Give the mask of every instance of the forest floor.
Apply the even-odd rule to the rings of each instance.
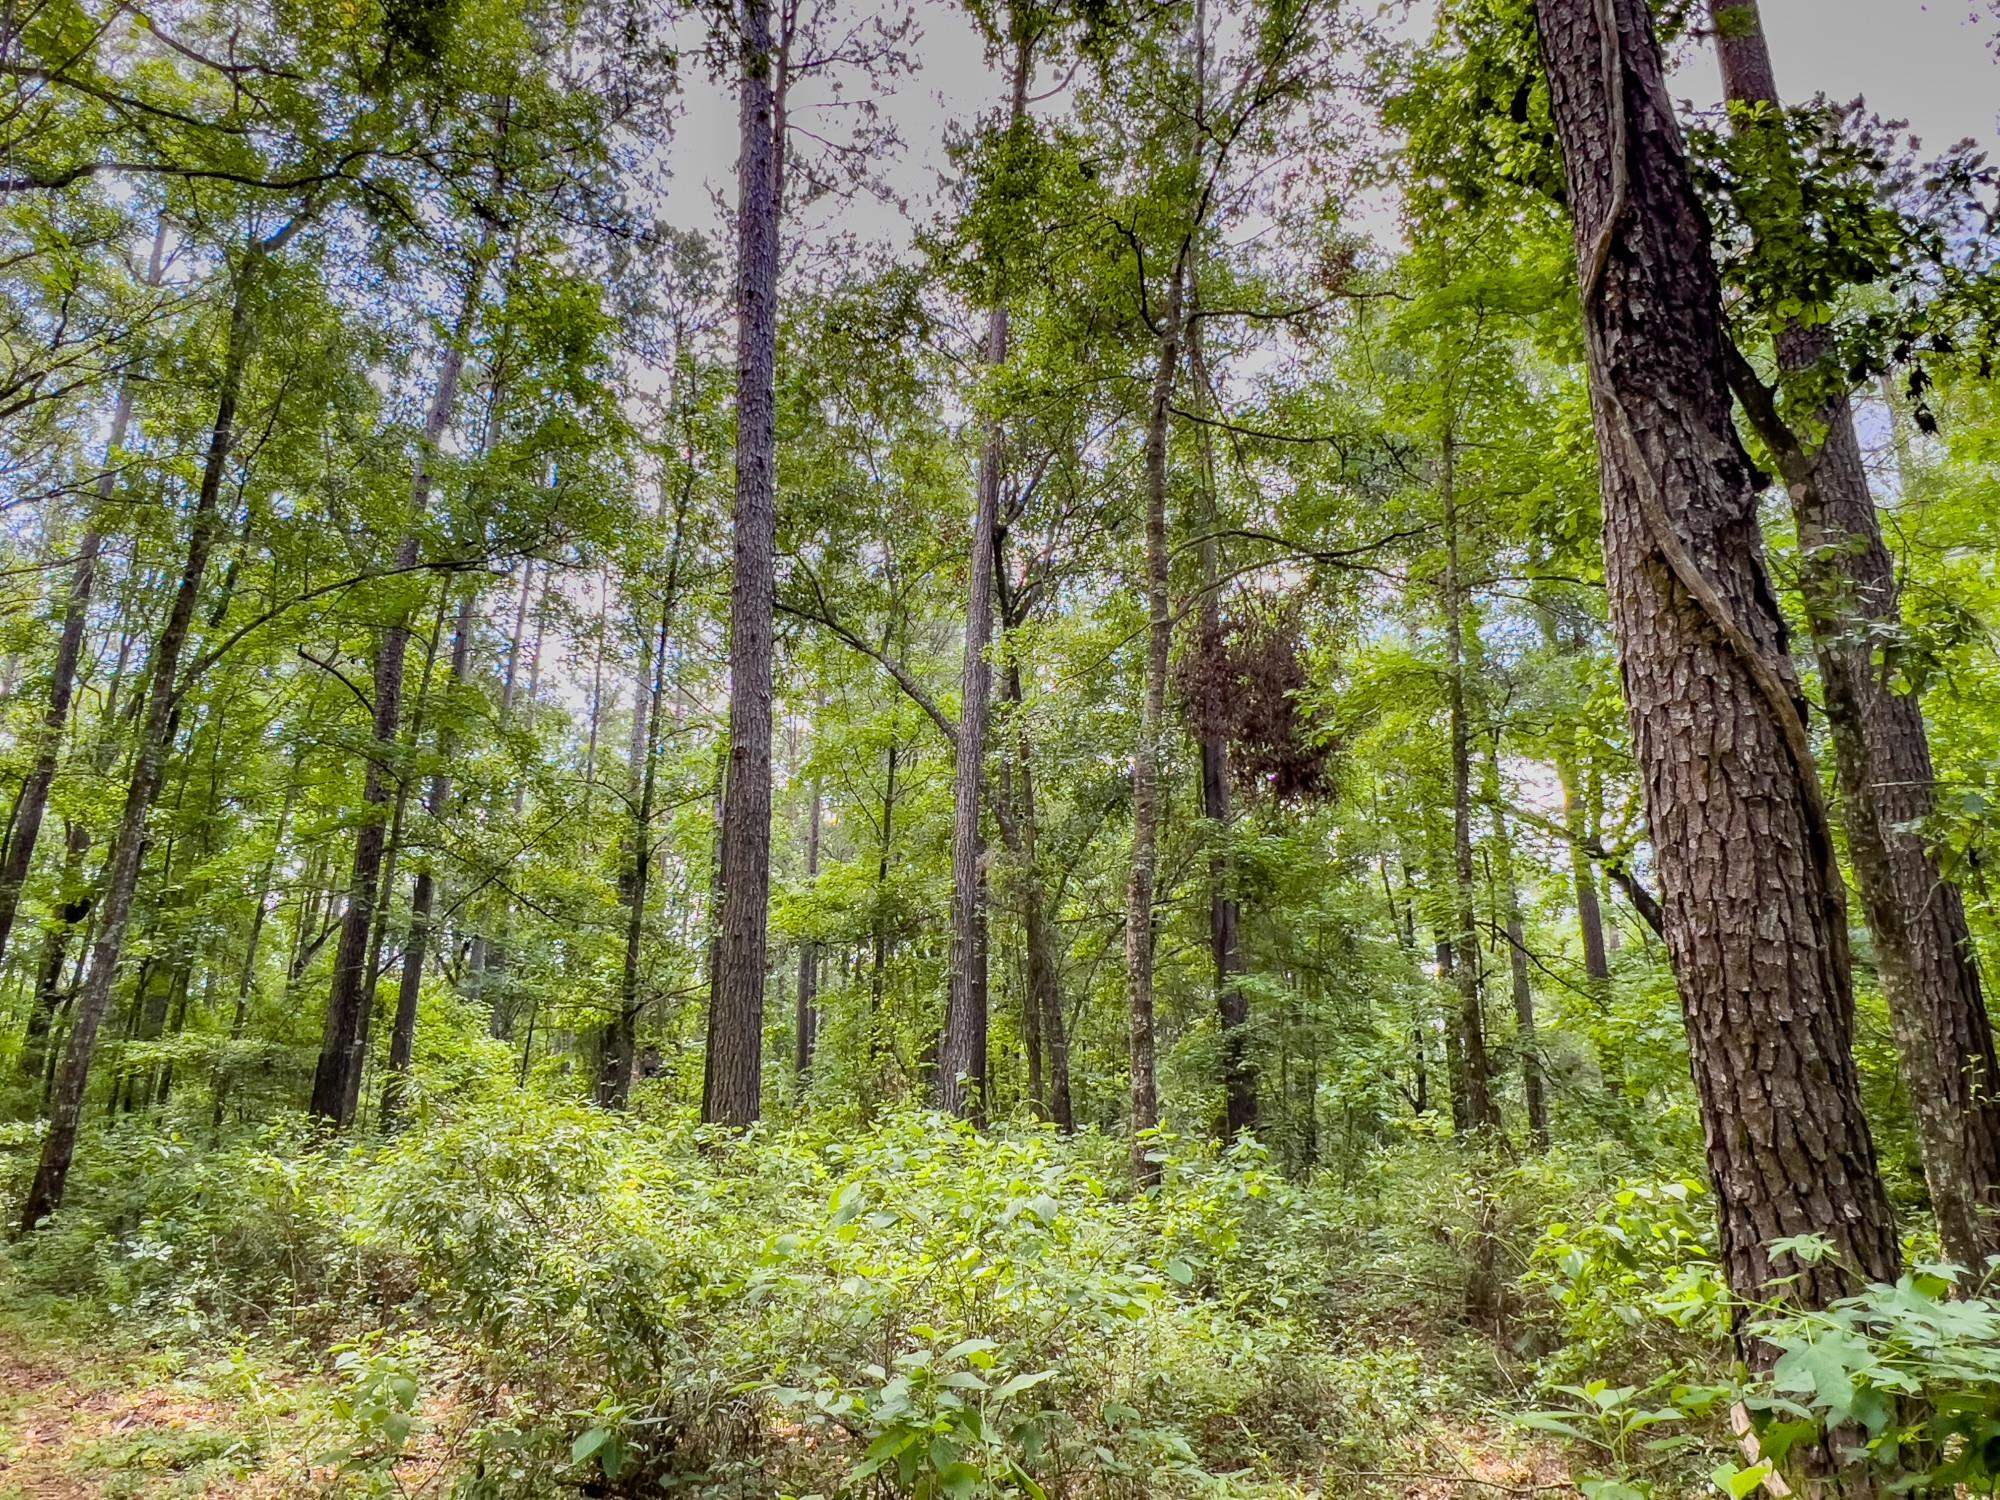
[[[1175,1146],[1159,1187],[1136,1195],[1122,1182],[1124,1143],[1032,1129],[975,1133],[915,1114],[881,1118],[865,1136],[801,1125],[716,1141],[685,1122],[633,1120],[610,1132],[587,1107],[505,1096],[376,1142],[260,1136],[215,1152],[169,1143],[143,1175],[117,1150],[87,1161],[61,1223],[0,1252],[0,1497],[685,1495],[722,1500],[911,1495],[940,1500],[1304,1500],[1500,1500],[1573,1490],[1603,1456],[1521,1417],[1596,1396],[1563,1382],[1595,1367],[1645,1385],[1607,1314],[1603,1362],[1578,1346],[1578,1314],[1528,1275],[1543,1228],[1591,1195],[1594,1176],[1542,1163],[1491,1188],[1447,1152],[1419,1140],[1365,1171],[1291,1183],[1254,1151]],[[1521,1278],[1498,1334],[1465,1318],[1467,1251],[1488,1233]],[[1581,1252],[1583,1309],[1611,1267]],[[1677,1459],[1654,1493],[1682,1493],[1689,1465]]]
[[[472,1469],[450,1384],[431,1389],[417,1404],[408,1440],[394,1460],[354,1466],[338,1438],[351,1419],[333,1382],[277,1351],[184,1349],[155,1343],[129,1344],[37,1328],[17,1307],[0,1311],[0,1500],[96,1500],[100,1497],[309,1497],[362,1494],[449,1496]],[[1411,1469],[1333,1469],[1290,1490],[1295,1495],[1400,1495],[1412,1500],[1488,1500],[1575,1491],[1568,1456],[1552,1443],[1499,1417],[1441,1411],[1424,1414],[1425,1440],[1413,1446]]]
[[[81,1500],[85,1497],[297,1497],[355,1493],[448,1494],[465,1466],[453,1446],[452,1396],[447,1386],[420,1400],[408,1440],[393,1464],[365,1464],[366,1474],[350,1471],[337,1437],[346,1417],[337,1390],[320,1374],[266,1350],[193,1351],[159,1344],[132,1345],[38,1330],[12,1308],[0,1316],[0,1500]]]

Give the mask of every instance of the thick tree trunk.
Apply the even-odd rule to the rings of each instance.
[[[761,1113],[762,1038],[769,888],[775,575],[775,349],[779,212],[773,89],[772,15],[769,0],[738,0],[742,69],[740,111],[736,485],[730,627],[730,742],[721,848],[719,939],[709,1014],[702,1115],[705,1121],[736,1126],[752,1124]]]
[[[235,433],[236,415],[253,336],[251,301],[266,246],[253,246],[236,271],[215,416],[189,528],[188,547],[176,593],[149,663],[150,679],[125,801],[108,855],[98,932],[51,1100],[50,1119],[36,1173],[23,1206],[22,1230],[32,1230],[59,1206],[74,1152],[97,1036],[109,1007],[144,851],[146,822],[158,787],[175,716],[179,663],[188,639],[219,524],[219,498]]]
[[[1894,1280],[1899,1261],[1895,1229],[1862,1108],[1851,1050],[1852,1005],[1842,893],[1783,625],[1765,569],[1755,511],[1759,480],[1733,427],[1718,284],[1707,225],[1696,202],[1650,16],[1643,0],[1538,0],[1537,19],[1574,221],[1604,502],[1607,575],[1632,731],[1661,875],[1667,939],[1683,1003],[1719,1213],[1724,1269],[1738,1296],[1822,1305],[1870,1280]],[[1774,1238],[1825,1235],[1836,1254],[1812,1265],[1769,1248]],[[1744,1356],[1767,1363],[1772,1351],[1756,1346]]]
[[[1158,1181],[1158,1166],[1147,1159],[1152,1147],[1142,1136],[1159,1124],[1154,1002],[1154,909],[1160,815],[1160,761],[1172,624],[1168,598],[1167,479],[1168,422],[1175,379],[1181,356],[1184,267],[1175,266],[1158,334],[1157,359],[1146,429],[1145,590],[1148,620],[1147,649],[1138,735],[1132,762],[1133,849],[1128,895],[1126,943],[1133,1174],[1144,1184]]]
[[[1847,396],[1828,400],[1813,416],[1819,435],[1809,474],[1786,474],[1803,556],[1799,577],[1820,671],[1851,862],[1871,936],[1909,1097],[1916,1112],[1926,1178],[1947,1257],[1974,1269],[2000,1250],[2000,1073],[1961,895],[1940,869],[1925,840],[1935,809],[1935,773],[1921,707],[1916,697],[1897,691],[1872,645],[1901,628],[1898,584],[1873,501]],[[1756,0],[1710,0],[1727,98],[1736,103],[1775,109],[1780,102]],[[1773,332],[1778,361],[1787,374],[1812,375],[1824,364],[1829,344],[1821,331],[1789,325]],[[1739,130],[1763,130],[1771,117],[1738,120]]]
[[[4,855],[0,855],[0,960],[4,957],[36,848],[50,790],[57,771],[86,630],[103,537],[101,516],[94,509],[88,516],[73,572],[51,675],[49,697],[35,745],[35,758],[13,809]],[[124,444],[134,408],[134,377],[128,373],[120,382],[106,444],[104,467],[96,484],[97,508],[107,506],[116,490],[118,456]],[[145,284],[156,287],[161,279],[165,239],[165,222],[156,227]]]
[[[374,662],[372,743],[364,774],[362,821],[357,831],[347,905],[342,918],[322,1045],[308,1110],[339,1129],[355,1118],[367,1053],[372,989],[370,951],[381,887],[391,800],[404,782],[394,763],[401,739],[403,679],[410,630],[408,613],[399,606],[397,615],[384,630]],[[395,563],[400,570],[412,570],[419,559],[420,526],[433,484],[431,463],[455,408],[466,349],[483,292],[486,258],[483,245],[468,279],[452,339],[444,352],[412,478],[410,504],[411,526],[398,547]]]

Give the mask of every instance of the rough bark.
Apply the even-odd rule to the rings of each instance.
[[[1667,941],[1681,994],[1720,1218],[1723,1267],[1738,1295],[1820,1305],[1868,1280],[1894,1280],[1899,1252],[1850,1053],[1852,1006],[1842,894],[1784,630],[1764,563],[1754,508],[1760,483],[1733,427],[1718,279],[1644,0],[1538,0],[1537,21],[1572,210],[1605,512],[1607,574],[1630,723],[1662,880]],[[1768,1248],[1777,1237],[1823,1234],[1837,1254],[1812,1266]],[[1745,1357],[1765,1363],[1769,1349],[1744,1348]]]
[[[740,99],[736,484],[729,651],[731,675],[727,785],[721,841],[721,895],[717,952],[709,1012],[702,1115],[705,1121],[735,1126],[752,1124],[761,1112],[762,1037],[769,891],[775,571],[775,349],[779,211],[774,120],[772,21],[770,0],[738,0],[742,73]]]
[[[149,662],[150,675],[126,797],[107,859],[99,928],[52,1096],[48,1130],[22,1213],[22,1230],[32,1230],[60,1206],[75,1146],[98,1033],[109,1008],[144,851],[146,826],[165,760],[177,703],[177,677],[220,522],[219,498],[235,434],[237,410],[254,331],[252,308],[259,271],[266,255],[290,234],[298,219],[267,241],[251,247],[236,270],[214,419],[189,527],[187,548],[176,592]]]
[[[1897,636],[1902,624],[1897,580],[1874,504],[1848,398],[1844,393],[1826,400],[1811,417],[1818,447],[1783,464],[1802,552],[1799,578],[1821,679],[1851,866],[1871,937],[1909,1098],[1916,1113],[1925,1175],[1946,1255],[1975,1268],[2000,1247],[2000,1070],[1960,891],[1944,874],[1927,844],[1936,777],[1920,702],[1894,687],[1888,665],[1877,658],[1876,643]],[[1727,98],[1760,111],[1737,117],[1738,130],[1765,129],[1780,101],[1756,0],[1710,0]],[[1778,364],[1787,375],[1808,378],[1821,373],[1828,350],[1823,331],[1786,325],[1773,331]]]

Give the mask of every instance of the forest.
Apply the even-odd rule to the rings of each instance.
[[[2000,1076],[1988,999],[2000,974],[2000,307],[2000,7],[1977,0],[879,0],[4,0],[0,63],[0,1494],[17,1495],[697,1496],[714,1500],[1931,1496],[2000,1494]],[[1982,135],[1944,141],[1815,77],[1810,48],[1875,12],[1911,39],[1869,63],[1920,96],[1970,76]]]

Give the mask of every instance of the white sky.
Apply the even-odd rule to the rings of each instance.
[[[1878,114],[1907,121],[1932,153],[1968,136],[1994,146],[2000,75],[1990,44],[2000,23],[1973,0],[1761,0],[1780,87],[1789,99],[1823,93],[1842,102],[1861,95]],[[821,226],[834,220],[865,242],[900,247],[908,243],[911,224],[925,220],[945,163],[943,145],[949,126],[997,108],[1000,85],[986,66],[981,43],[962,8],[945,0],[917,0],[916,71],[887,85],[880,106],[904,139],[902,151],[879,165],[890,186],[909,206],[863,200],[825,206],[815,217]],[[733,202],[737,121],[733,91],[690,68],[683,116],[666,156],[675,178],[667,199],[671,217],[690,226],[715,226],[714,194]],[[1677,95],[1707,106],[1719,98],[1719,80],[1712,52],[1688,48],[1672,78]],[[816,114],[811,95],[797,101],[803,123],[836,133],[838,118]]]

